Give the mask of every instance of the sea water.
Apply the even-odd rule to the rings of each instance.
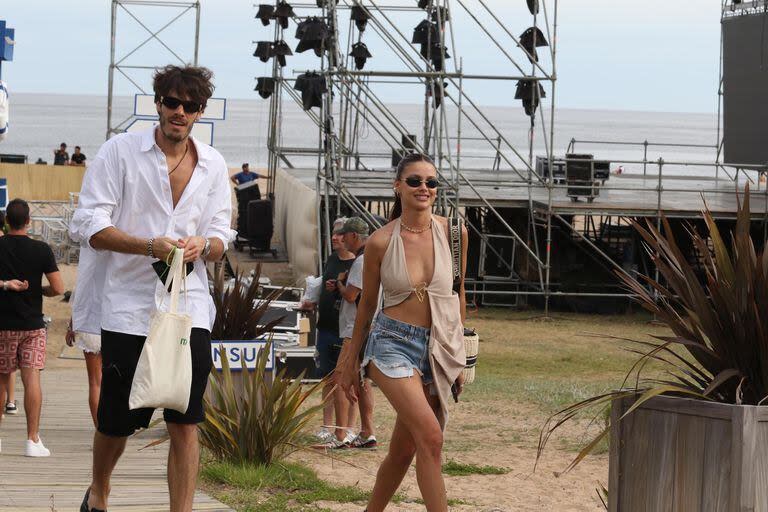
[[[693,148],[649,146],[646,154],[642,145],[630,146],[576,143],[575,152],[593,153],[596,158],[612,160],[650,160],[714,162],[716,157],[717,119],[713,114],[564,109],[555,111],[554,150],[556,155],[564,155],[571,139],[639,142],[706,145],[710,148]],[[0,146],[0,153],[25,154],[33,164],[38,158],[52,164],[54,151],[64,141],[71,155],[76,144],[91,159],[105,140],[107,121],[107,98],[98,96],[15,93],[11,92],[11,128],[7,139]],[[454,135],[461,121],[462,143],[454,140],[444,148],[455,157],[459,149],[463,166],[491,168],[496,152],[499,134],[503,138],[501,145],[504,156],[513,165],[522,165],[529,157],[529,119],[518,104],[510,106],[481,107],[482,113],[470,109],[460,120],[455,107],[446,108],[445,121]],[[234,99],[227,102],[227,119],[215,122],[214,145],[222,154],[230,167],[238,167],[247,161],[255,168],[266,166],[268,153],[266,143],[269,127],[269,100],[253,99]],[[318,128],[300,108],[286,99],[282,117],[282,145],[292,147],[317,148],[319,143]],[[423,105],[387,104],[388,108],[400,124],[421,141],[424,123]],[[390,148],[377,132],[384,129],[371,119],[360,119],[359,151],[389,154]],[[550,141],[550,110],[546,109],[537,113],[532,155],[544,155]],[[113,106],[113,124],[131,118],[134,97],[116,97]],[[290,156],[296,166],[317,166],[317,156]],[[626,172],[643,172],[642,164],[624,164]],[[677,168],[673,173],[692,173],[693,169]],[[386,166],[386,159],[380,159],[376,165]]]

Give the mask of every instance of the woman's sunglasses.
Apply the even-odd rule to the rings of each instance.
[[[410,187],[417,188],[423,183],[430,189],[434,189],[438,187],[439,183],[438,178],[430,178],[423,180],[415,176],[411,176],[400,180],[403,181]]]
[[[176,110],[181,104],[185,113],[190,114],[198,113],[203,109],[203,105],[201,103],[193,101],[184,101],[178,98],[170,96],[164,96],[160,98],[160,103],[166,107],[171,110]]]

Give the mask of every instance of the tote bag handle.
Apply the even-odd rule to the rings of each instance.
[[[173,257],[169,272],[172,279],[170,298],[169,313],[173,314],[177,313],[180,290],[183,282],[186,291],[186,282],[184,270],[183,256],[184,250],[177,248],[173,250]],[[185,304],[186,302],[186,292],[185,294]]]

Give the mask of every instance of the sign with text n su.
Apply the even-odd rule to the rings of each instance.
[[[268,342],[264,340],[211,340],[211,349],[213,364],[214,368],[218,371],[222,371],[222,360],[226,357],[231,371],[242,371],[243,360],[249,370],[254,370],[259,356],[262,351],[266,349]],[[266,370],[274,370],[274,346],[271,347],[266,366]]]

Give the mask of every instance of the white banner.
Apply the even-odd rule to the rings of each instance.
[[[211,349],[214,368],[218,371],[222,371],[222,359],[226,357],[230,367],[231,371],[242,371],[242,363],[244,360],[249,371],[255,369],[259,354],[264,350],[267,345],[267,341],[253,340],[242,340],[238,341],[226,340],[221,341],[211,340]],[[267,362],[266,370],[272,370],[274,367],[274,346],[270,352]]]

